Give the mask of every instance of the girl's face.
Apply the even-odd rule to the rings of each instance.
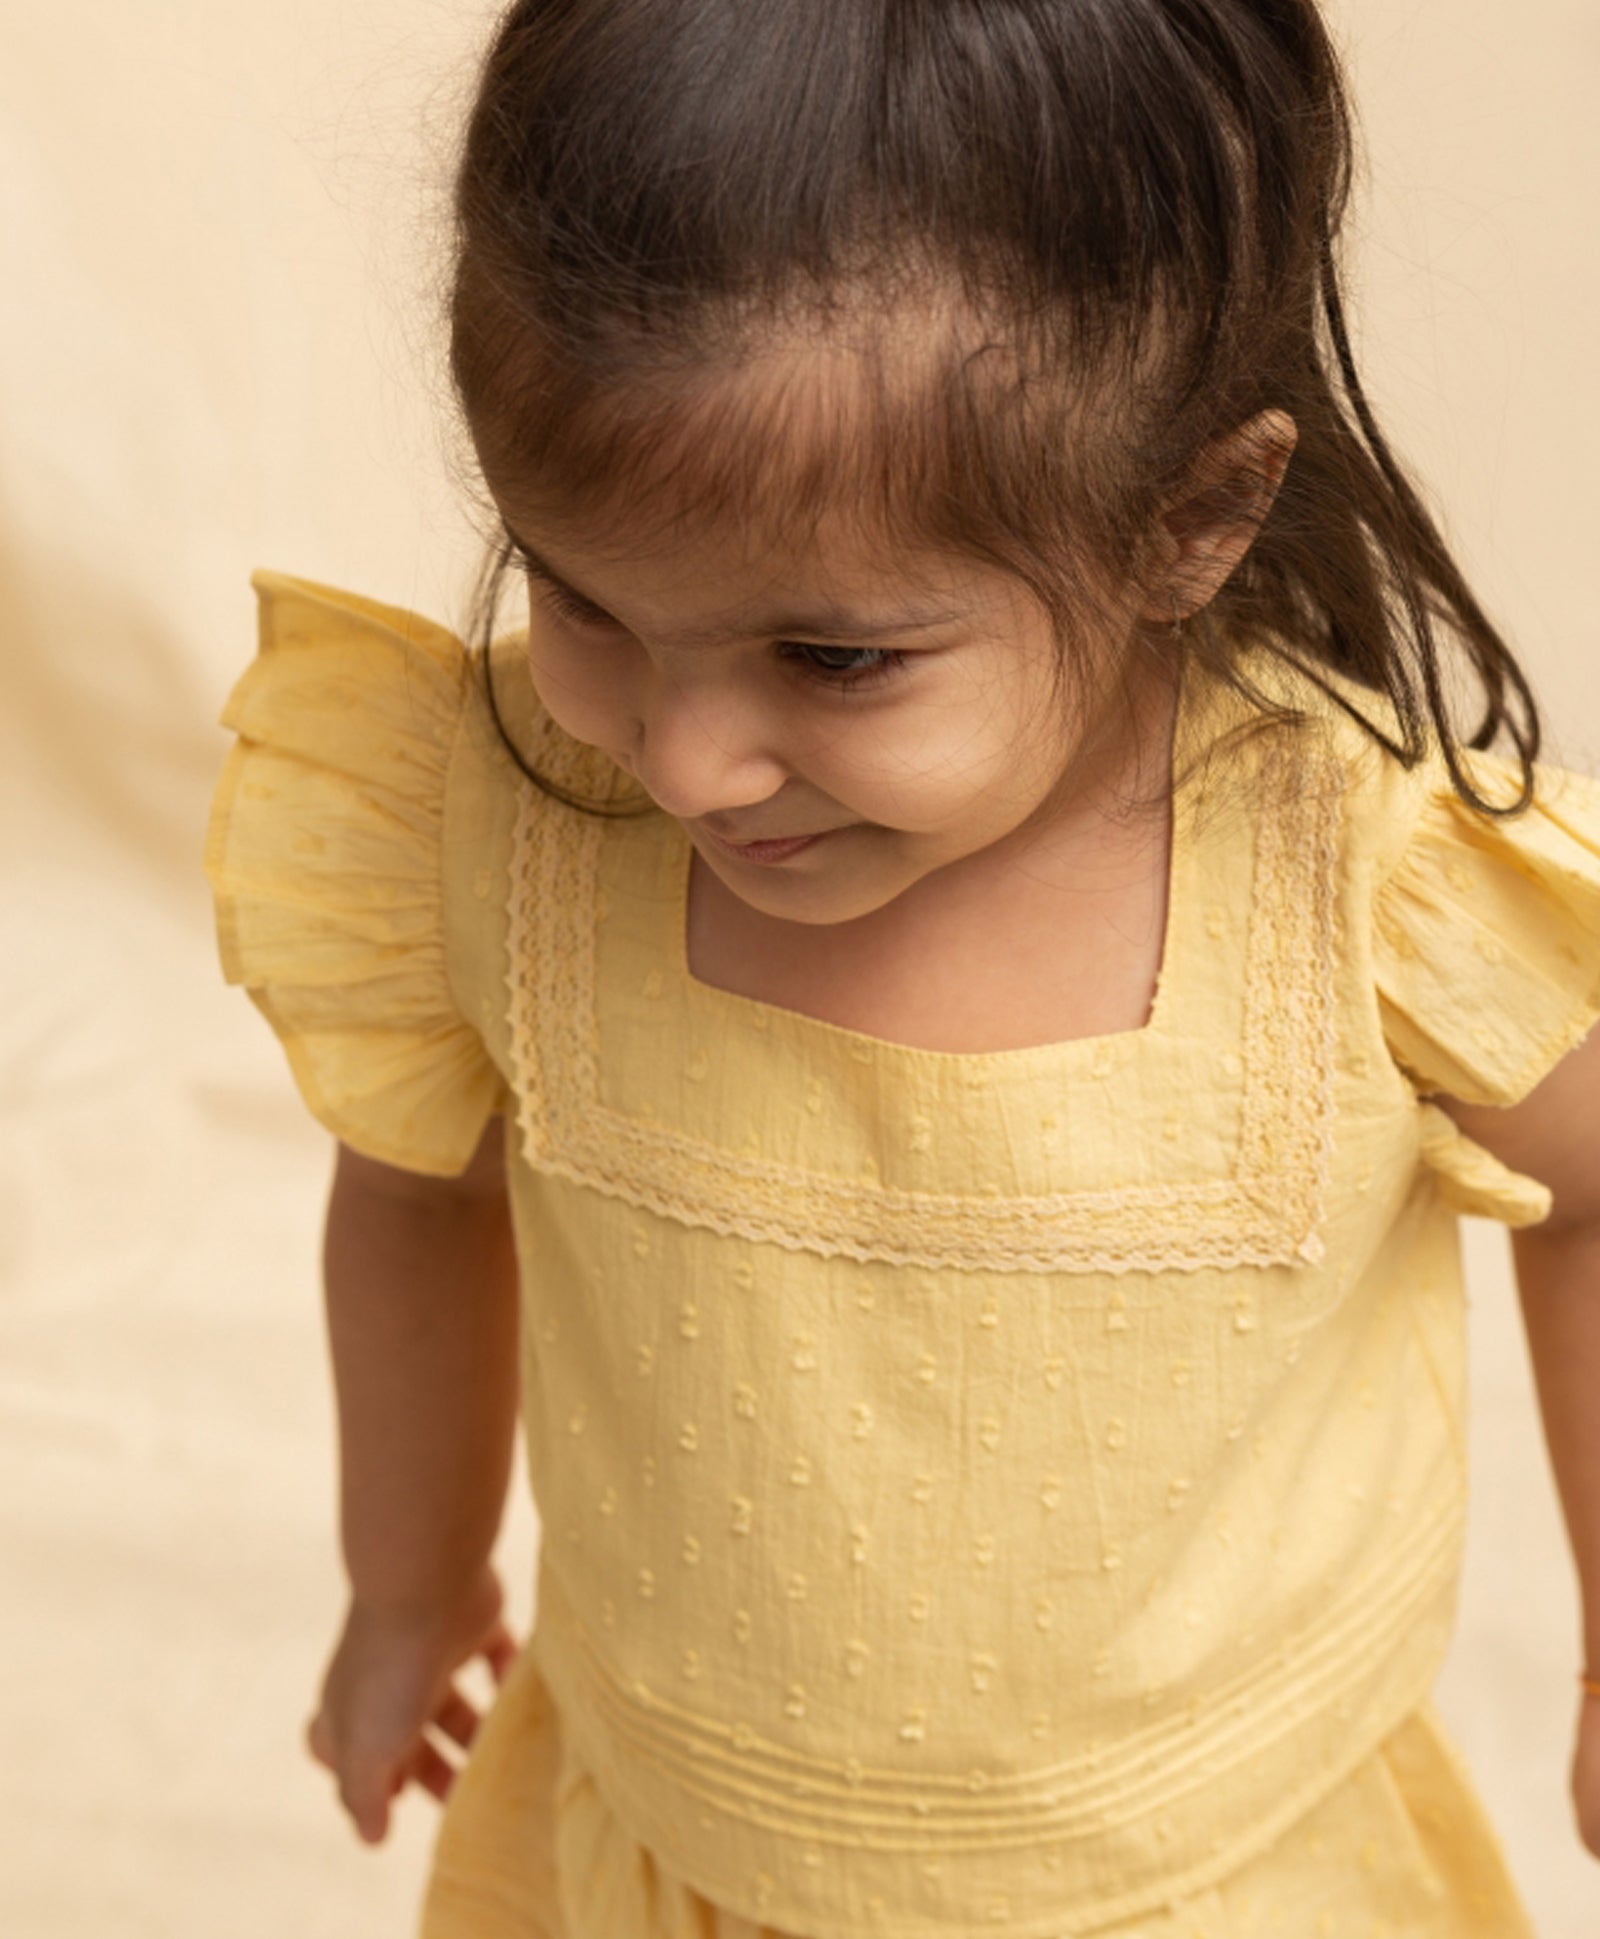
[[[743,901],[770,915],[810,924],[841,923],[885,907],[927,880],[980,858],[1027,868],[1100,784],[1123,773],[1126,755],[1105,737],[1106,722],[1056,681],[1056,647],[1044,609],[1009,574],[941,555],[886,560],[866,547],[843,517],[823,522],[804,548],[752,552],[734,532],[691,533],[670,551],[635,557],[539,529],[503,499],[501,509],[526,566],[530,588],[529,670],[539,699],[562,730],[608,754],[683,826],[707,867]],[[1091,662],[1114,668],[1135,624],[1131,610],[1090,643]],[[781,842],[813,838],[794,851],[739,854],[730,844]]]

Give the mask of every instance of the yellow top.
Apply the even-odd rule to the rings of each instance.
[[[1455,1212],[1536,1223],[1550,1195],[1462,1136],[1426,1093],[1505,1105],[1525,1094],[1600,1016],[1600,786],[1545,768],[1537,807],[1511,822],[1472,816],[1435,762],[1407,773],[1310,685],[1290,684],[1308,723],[1233,736],[1245,703],[1191,673],[1182,698],[1166,950],[1154,1012],[1140,1031],[983,1055],[900,1047],[696,982],[683,947],[689,841],[668,817],[584,817],[527,783],[497,740],[475,655],[426,621],[304,582],[261,574],[262,644],[222,714],[235,732],[206,843],[223,965],[273,1024],[310,1110],[352,1148],[426,1173],[459,1173],[496,1109],[515,1116],[508,1166],[523,1280],[524,1407],[532,1484],[544,1531],[533,1654],[584,1765],[627,1830],[720,1907],[826,1939],[994,1932],[1039,1939],[1132,1917],[1227,1875],[1328,1794],[1425,1700],[1451,1632],[1465,1514],[1463,1305]],[[494,652],[500,711],[528,760],[558,781],[621,799],[633,784],[539,712],[515,641]],[[1474,756],[1484,782],[1512,791],[1505,764]]]

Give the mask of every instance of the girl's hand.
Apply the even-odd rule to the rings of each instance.
[[[336,1775],[340,1798],[362,1840],[375,1845],[386,1837],[392,1800],[408,1783],[415,1782],[442,1801],[449,1794],[456,1770],[425,1733],[430,1727],[466,1750],[472,1744],[480,1714],[452,1680],[455,1671],[474,1656],[484,1656],[499,1686],[518,1652],[502,1617],[503,1593],[498,1578],[487,1566],[451,1608],[401,1613],[374,1610],[353,1599],[324,1679],[318,1708],[306,1731],[310,1754]]]
[[[1587,1696],[1581,1705],[1572,1775],[1572,1791],[1581,1840],[1592,1855],[1600,1859],[1600,1697]]]

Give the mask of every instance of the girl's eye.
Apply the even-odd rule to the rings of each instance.
[[[879,684],[901,670],[909,657],[906,653],[886,649],[850,648],[784,641],[780,650],[788,657],[797,661],[805,677],[839,689],[857,690]]]
[[[568,592],[565,588],[535,577],[532,581],[539,598],[551,610],[567,620],[582,624],[597,625],[615,624],[604,611]]]
[[[805,677],[837,690],[859,690],[882,683],[902,668],[909,655],[889,649],[849,648],[788,641],[780,643],[779,653],[798,666]],[[576,596],[563,587],[535,576],[532,582],[541,601],[549,610],[572,623],[595,626],[615,626],[607,612]]]

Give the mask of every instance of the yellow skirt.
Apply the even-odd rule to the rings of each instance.
[[[1099,1939],[1535,1939],[1494,1833],[1431,1704],[1425,1704],[1291,1831],[1220,1884],[1159,1912],[1096,1930]],[[419,1939],[793,1939],[716,1906],[673,1875],[620,1825],[565,1738],[548,1688],[524,1649],[482,1728],[441,1820]]]

